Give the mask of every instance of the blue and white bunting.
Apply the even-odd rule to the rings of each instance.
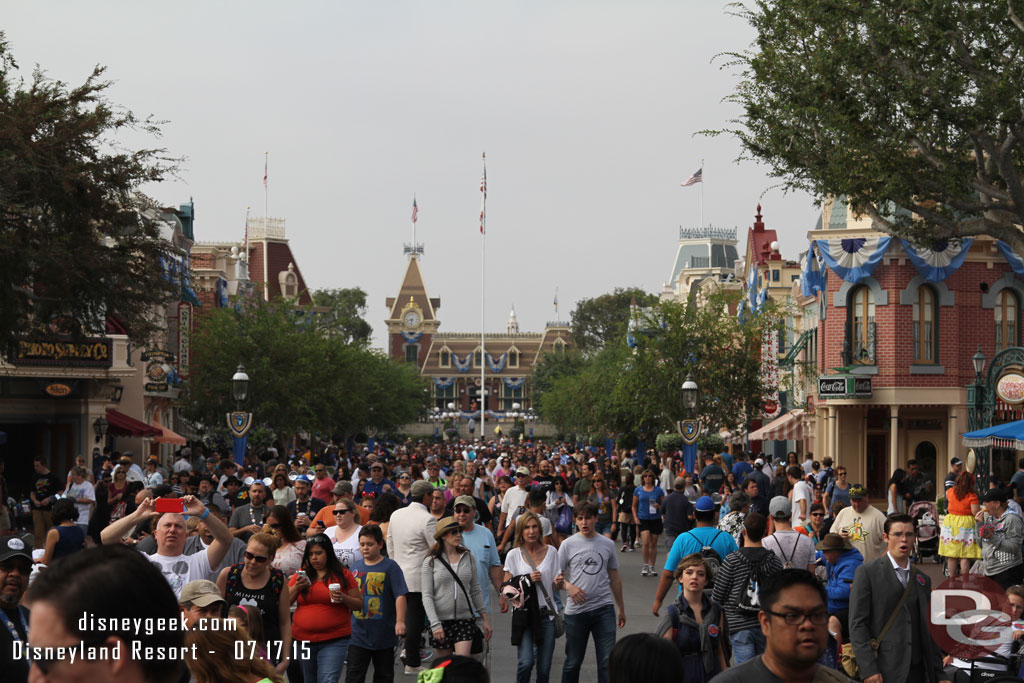
[[[888,236],[880,237],[842,238],[816,240],[819,254],[829,268],[845,281],[852,283],[859,283],[870,277],[889,247],[892,238]]]
[[[496,373],[500,373],[505,367],[507,360],[507,354],[501,354],[496,361],[491,354],[487,353],[485,354],[487,365],[491,372]]]
[[[466,356],[464,360],[460,360],[456,354],[452,353],[451,357],[456,370],[461,374],[465,374],[471,369],[472,365],[473,354],[471,353]]]
[[[446,377],[434,377],[433,381],[436,387],[440,389],[446,389],[452,386],[455,381],[455,377],[444,378]]]
[[[400,333],[403,339],[408,343],[412,344],[418,342],[422,336],[423,332],[408,333],[402,330]]]
[[[927,247],[915,247],[906,240],[900,239],[902,246],[918,272],[929,282],[941,282],[957,271],[962,265],[967,255],[973,239],[969,238],[954,238],[947,240],[940,240]]]
[[[805,297],[810,297],[815,295],[824,289],[824,274],[821,269],[821,265],[813,242],[810,247],[803,257],[801,263],[802,267],[800,283],[801,287],[801,294]]]
[[[525,382],[525,377],[516,378],[512,378],[504,377],[503,381],[506,387],[513,390],[519,388],[523,386]]]
[[[1019,277],[1024,278],[1024,260],[1013,252],[1009,245],[1000,240],[997,241],[997,245],[1014,272]]]

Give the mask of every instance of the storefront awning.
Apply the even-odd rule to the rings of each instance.
[[[995,446],[993,447],[1024,450],[1024,420],[997,425],[963,434],[963,445],[970,448]]]
[[[162,431],[162,434],[153,438],[153,441],[157,443],[164,443],[182,446],[188,443],[186,439],[169,428],[165,426],[160,426],[158,422],[153,425]]]
[[[747,437],[746,431],[740,428],[735,432],[731,432],[723,429],[719,434],[720,438],[722,438],[725,443],[731,445],[741,445],[746,443]]]
[[[755,431],[749,437],[751,441],[769,440],[771,441],[803,440],[803,419],[804,411],[800,409],[794,409]]]
[[[109,424],[108,433],[115,436],[149,437],[153,437],[161,435],[161,430],[131,417],[115,409],[109,408],[106,412],[106,418]]]

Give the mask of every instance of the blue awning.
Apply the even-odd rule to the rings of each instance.
[[[993,446],[1007,448],[1015,448],[1019,450],[1024,450],[1024,419],[962,434],[963,445],[967,447],[989,447]]]

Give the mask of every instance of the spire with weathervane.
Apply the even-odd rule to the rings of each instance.
[[[507,334],[519,334],[519,325],[516,316],[515,310],[513,304],[507,324],[506,329]]]

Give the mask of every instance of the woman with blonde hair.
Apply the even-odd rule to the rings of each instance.
[[[263,683],[267,681],[274,683],[284,683],[284,677],[276,672],[271,664],[260,656],[257,644],[243,627],[239,626],[236,630],[226,629],[195,629],[187,631],[185,638],[187,652],[196,654],[186,658],[186,664],[196,683]]]
[[[276,536],[262,531],[252,535],[248,542],[243,562],[224,569],[219,574],[216,582],[229,607],[241,604],[252,605],[260,611],[267,640],[275,644],[280,640],[281,648],[268,653],[275,664],[277,673],[283,673],[288,667],[291,643],[290,601],[283,572],[273,567],[272,562],[280,543]]]
[[[533,666],[536,660],[538,683],[547,683],[549,678],[555,641],[554,616],[558,610],[553,600],[557,587],[555,578],[559,573],[558,551],[543,542],[541,520],[534,512],[526,511],[516,521],[513,549],[506,556],[504,567],[504,582],[510,581],[514,576],[528,575],[535,588],[535,603],[524,603],[520,608],[527,616],[525,627],[517,627],[517,619],[513,616],[513,643],[518,646],[517,683],[529,683]]]

